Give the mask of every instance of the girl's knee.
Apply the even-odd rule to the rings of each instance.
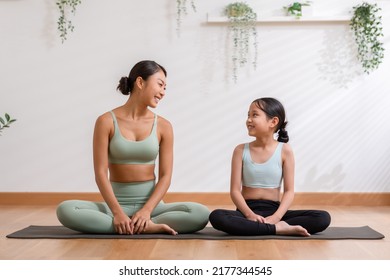
[[[316,224],[316,228],[317,228],[315,232],[319,232],[323,231],[327,228],[328,228],[331,222],[331,218],[330,214],[326,211],[321,210],[319,211],[318,212],[318,216]]]
[[[221,209],[216,209],[211,212],[209,216],[209,220],[212,226],[216,228],[221,224],[221,220],[223,219],[225,210]]]
[[[330,214],[326,211],[322,211],[321,219],[323,227],[324,227],[324,229],[328,227],[329,226],[331,222],[331,218]]]

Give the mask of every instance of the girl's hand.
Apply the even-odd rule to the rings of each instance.
[[[253,221],[261,223],[265,223],[265,218],[261,216],[254,213],[253,214],[247,217],[247,219]]]
[[[131,221],[131,225],[134,230],[134,233],[138,234],[143,232],[146,228],[150,220],[151,220],[150,213],[149,211],[142,209],[141,209],[133,215]]]
[[[131,220],[126,214],[122,213],[115,215],[113,220],[115,231],[119,234],[133,234],[133,227],[131,224]]]
[[[274,215],[272,215],[265,218],[265,223],[271,224],[275,224],[281,221],[280,220],[280,219]]]

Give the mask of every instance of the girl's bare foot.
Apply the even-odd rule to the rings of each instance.
[[[173,235],[177,235],[178,233],[173,229],[167,225],[165,224],[156,224],[151,221],[149,221],[143,233],[165,233]]]
[[[276,230],[276,234],[279,235],[293,235],[306,236],[310,236],[306,229],[301,226],[297,225],[292,226],[283,221],[281,221],[275,224]]]

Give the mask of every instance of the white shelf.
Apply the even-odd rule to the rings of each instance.
[[[350,16],[338,16],[316,17],[304,17],[304,16],[299,19],[294,18],[296,17],[288,16],[281,16],[277,17],[267,17],[259,18],[255,21],[258,23],[281,23],[286,22],[284,23],[295,22],[349,22],[351,18]],[[219,17],[211,16],[207,15],[207,22],[210,23],[226,23],[230,20],[226,17]]]

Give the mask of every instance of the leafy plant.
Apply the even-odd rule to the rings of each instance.
[[[187,5],[187,0],[176,0],[177,4],[177,13],[176,11],[177,16],[176,20],[177,26],[177,33],[178,37],[180,37],[181,25],[182,21],[182,17],[188,14]],[[193,11],[196,12],[196,7],[194,1],[195,0],[190,0],[190,3]]]
[[[81,0],[57,0],[56,3],[60,13],[60,16],[57,22],[57,28],[60,33],[60,37],[62,41],[62,43],[66,40],[68,35],[68,31],[69,31],[73,32],[74,28],[74,26],[72,22],[68,17],[69,13],[75,14],[77,5],[81,4]]]
[[[381,9],[376,4],[370,4],[365,2],[361,4],[353,7],[353,16],[350,23],[350,26],[353,31],[356,44],[358,48],[358,58],[361,63],[365,73],[369,74],[373,70],[377,69],[382,62],[384,57],[384,49],[383,44],[380,40],[383,35],[383,30],[381,21],[382,17],[377,14]]]
[[[255,25],[257,17],[257,15],[252,9],[249,5],[244,2],[236,2],[230,4],[225,7],[224,13],[228,18],[230,23],[229,28],[229,35],[231,36],[233,45],[232,61],[233,67],[233,78],[236,83],[237,80],[238,66],[242,67],[248,62],[250,51],[250,42],[252,38],[254,53],[253,65],[256,70],[257,64],[257,33]]]
[[[1,133],[4,128],[9,128],[9,125],[17,120],[15,119],[11,119],[10,115],[6,113],[5,114],[5,118],[4,120],[1,116],[0,119],[0,135],[1,137]]]
[[[294,16],[298,19],[300,19],[301,16],[302,18],[302,6],[310,6],[310,2],[303,2],[305,3],[298,2],[294,2],[294,3],[287,6],[283,7],[286,11],[288,15],[290,15]]]

